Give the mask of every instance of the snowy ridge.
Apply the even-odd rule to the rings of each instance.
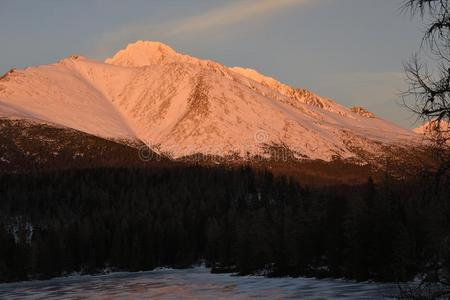
[[[431,121],[427,122],[420,126],[414,129],[414,133],[415,132],[419,134],[432,134],[437,131],[446,132],[450,131],[450,123],[446,121],[442,120],[438,125],[438,121]]]
[[[238,67],[230,68],[212,61],[198,59],[179,53],[162,43],[140,41],[129,45],[104,63],[92,61],[80,56],[71,56],[55,64],[11,71],[0,78],[0,117],[15,117],[51,123],[75,129],[106,138],[141,140],[154,149],[176,158],[199,153],[222,156],[235,155],[246,157],[257,155],[267,155],[267,148],[282,147],[291,151],[299,158],[331,160],[336,157],[355,158],[354,145],[375,154],[380,149],[379,144],[407,146],[417,139],[417,134],[371,115],[366,110],[353,111],[327,98],[320,97],[307,90],[293,88],[252,70]]]
[[[415,132],[419,134],[425,138],[434,142],[443,142],[450,145],[450,123],[442,119],[439,123],[435,120],[431,120],[418,127],[414,129],[414,133]]]

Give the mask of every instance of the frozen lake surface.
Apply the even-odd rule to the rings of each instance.
[[[108,275],[92,276],[76,276],[39,281],[0,284],[0,299],[125,299],[264,299],[383,299],[396,294],[397,286],[393,284],[357,283],[339,280],[321,280],[306,278],[267,278],[250,276],[246,277],[231,276],[230,274],[211,274],[207,268],[198,267],[184,270],[159,270],[146,272],[128,273],[113,273]]]

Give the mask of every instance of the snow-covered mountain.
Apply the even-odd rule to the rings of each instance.
[[[128,46],[104,62],[96,62],[84,57],[73,55],[54,64],[10,71],[0,78],[0,117],[24,119],[73,129],[108,139],[127,140],[139,140],[156,150],[175,158],[201,153],[220,156],[236,155],[240,157],[265,156],[270,155],[270,150],[282,148],[291,152],[298,158],[322,159],[327,161],[337,158],[358,158],[362,152],[378,156],[388,147],[407,147],[417,138],[418,134],[381,119],[360,107],[349,109],[327,98],[320,97],[307,90],[294,88],[250,69],[238,67],[230,68],[212,61],[199,59],[178,53],[168,46],[157,42],[139,41]]]
[[[417,133],[432,141],[445,141],[450,144],[450,123],[444,120],[438,122],[434,120],[427,122],[413,130]]]

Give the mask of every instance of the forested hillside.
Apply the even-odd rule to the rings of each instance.
[[[0,176],[0,281],[13,281],[58,276],[74,272],[95,273],[104,270],[149,270],[159,266],[186,267],[205,259],[215,272],[232,271],[241,274],[265,273],[270,276],[294,275],[343,277],[360,280],[397,281],[410,280],[437,261],[445,267],[449,267],[449,258],[440,256],[441,249],[445,248],[450,229],[448,199],[450,184],[442,184],[445,190],[436,188],[429,174],[418,176],[414,182],[399,182],[387,177],[378,184],[369,179],[366,184],[329,186],[317,188],[305,186],[293,179],[243,167],[234,169],[195,167],[176,167],[168,169],[109,169],[77,170]]]

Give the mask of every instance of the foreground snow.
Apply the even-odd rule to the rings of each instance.
[[[247,299],[251,298],[262,299],[381,299],[397,294],[397,286],[393,284],[356,283],[339,280],[321,280],[306,278],[284,278],[242,277],[232,276],[228,274],[210,274],[208,269],[199,267],[191,269],[181,270],[163,269],[149,272],[127,273],[116,273],[100,276],[78,276],[41,281],[26,282],[7,284],[0,284],[0,295],[7,299],[147,299]]]

